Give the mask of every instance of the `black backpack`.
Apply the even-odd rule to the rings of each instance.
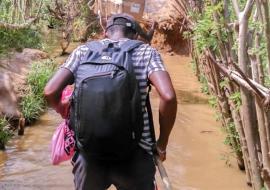
[[[75,130],[77,149],[88,157],[104,160],[122,160],[127,159],[132,155],[133,149],[137,146],[138,142],[141,138],[143,127],[143,117],[140,92],[138,83],[136,79],[131,58],[131,51],[143,43],[141,41],[133,40],[128,40],[119,47],[115,47],[115,43],[109,43],[104,45],[99,41],[94,41],[87,44],[89,51],[79,66],[75,74],[75,87],[72,100],[71,113],[71,125]]]

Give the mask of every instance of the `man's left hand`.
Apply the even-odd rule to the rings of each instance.
[[[67,97],[67,99],[61,100],[58,105],[56,109],[56,112],[60,114],[61,115],[63,119],[67,119],[69,115],[70,105],[70,101]]]

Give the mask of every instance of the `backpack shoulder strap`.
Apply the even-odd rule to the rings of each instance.
[[[130,73],[133,73],[133,66],[132,62],[133,62],[131,58],[131,51],[137,47],[138,47],[143,44],[143,42],[138,40],[129,40],[125,41],[122,45],[121,43],[120,50],[119,54],[122,55],[126,55],[121,57],[125,59],[125,60],[121,62],[120,60],[121,66],[122,66],[127,69]]]
[[[92,41],[88,42],[85,44],[88,48],[87,52],[83,58],[82,61],[82,63],[85,63],[91,61],[98,59],[97,58],[101,53],[104,47],[103,43],[97,40],[96,41]]]
[[[97,41],[92,41],[87,43],[86,45],[89,49],[90,51],[99,52],[105,47],[103,46],[102,42],[95,40]]]

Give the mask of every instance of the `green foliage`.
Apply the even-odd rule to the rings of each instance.
[[[8,19],[10,16],[12,9],[11,11],[12,7],[12,1],[10,0],[1,0],[0,3],[0,20],[7,21],[8,21]]]
[[[222,35],[222,40],[226,40],[226,33],[223,28],[222,25],[222,21],[221,19],[221,23],[213,22],[213,14],[216,13],[220,13],[222,10],[222,3],[218,3],[217,5],[213,6],[210,4],[206,4],[205,10],[202,14],[198,15],[193,15],[193,17],[196,17],[197,22],[193,30],[192,37],[192,38],[195,43],[196,50],[200,53],[202,53],[205,49],[209,48],[214,51],[217,49],[218,45],[217,35],[220,30]],[[185,35],[188,36],[188,34]]]
[[[238,1],[240,10],[243,10],[244,9],[247,2],[247,0],[240,0]]]
[[[40,32],[36,28],[37,22],[30,27],[22,29],[10,29],[0,28],[0,54],[8,53],[11,49],[15,49],[19,51],[25,48],[38,48],[38,49],[42,47],[41,41],[41,37]],[[0,21],[7,23],[16,24],[22,24],[26,22],[31,18],[35,16],[39,8],[40,0],[33,0],[29,2],[32,5],[23,6],[23,2],[10,0],[0,0]],[[45,6],[43,6],[40,15],[43,16],[47,9]],[[49,3],[49,0],[45,0],[45,3]],[[17,3],[17,6],[14,6],[14,3]],[[25,8],[28,7],[28,9]]]
[[[220,121],[221,120],[223,116],[222,117],[222,113],[221,113],[217,111],[216,111],[215,115],[215,119],[216,121]]]
[[[229,79],[227,77],[222,80],[224,81],[221,81],[219,85],[220,87],[221,88],[225,88],[228,84],[229,83]]]
[[[241,152],[240,138],[238,133],[237,133],[235,124],[232,122],[230,122],[226,127],[226,137],[224,141],[224,144],[231,146],[233,150],[236,154],[236,152]],[[233,141],[235,142],[232,142]]]
[[[59,28],[63,25],[63,21],[62,21],[58,19],[56,19],[50,15],[46,15],[46,18],[43,19],[47,20],[49,26],[55,28]]]
[[[57,66],[56,63],[49,59],[46,60],[37,62],[36,62],[32,64],[31,69],[27,77],[27,82],[31,87],[32,92],[37,95],[40,96],[44,95],[43,94],[43,90],[48,80],[52,75],[56,69]]]
[[[208,101],[211,107],[216,108],[217,108],[218,102],[218,100],[216,96],[210,96],[210,99],[209,97]]]
[[[15,48],[17,50],[21,50],[24,48],[41,48],[41,37],[38,31],[34,30],[30,28],[28,28],[24,29],[16,30],[0,29],[0,54],[8,53],[11,48]]]
[[[222,118],[222,112],[221,114],[218,110],[218,98],[216,96],[212,95],[211,95],[208,100],[209,105],[216,110],[214,116],[216,121],[220,121]]]
[[[31,122],[37,120],[40,116],[40,114],[44,111],[45,107],[45,103],[42,97],[37,96],[32,92],[28,92],[23,98],[20,105],[21,106],[21,110],[23,114],[23,115],[26,119],[27,122]]]
[[[4,118],[0,118],[0,149],[4,149],[4,146],[11,137],[12,135],[11,131],[8,129],[8,125],[9,125],[7,120]]]
[[[202,84],[201,87],[201,92],[206,93],[204,94],[209,94],[210,93],[209,90],[207,78],[206,79],[205,75],[201,74],[199,78],[200,83]]]
[[[229,98],[231,100],[235,103],[236,107],[236,110],[239,110],[242,103],[241,98],[241,93],[240,92],[236,92],[232,94],[231,94]]]
[[[194,59],[192,59],[192,61],[190,63],[191,68],[194,73],[196,72],[196,63]]]
[[[43,90],[45,86],[49,79],[55,71],[56,69],[56,63],[51,60],[43,60],[45,61],[36,62],[32,64],[31,70],[27,76],[27,82],[29,86],[27,90],[27,92],[23,98],[20,104],[22,113],[26,119],[27,122],[31,122],[39,118],[40,114],[43,112],[46,107],[46,103],[43,96]]]
[[[183,34],[182,34],[184,39],[188,39],[192,38],[192,33],[189,31],[184,31]]]
[[[270,76],[268,75],[266,75],[265,78],[265,86],[270,87]]]

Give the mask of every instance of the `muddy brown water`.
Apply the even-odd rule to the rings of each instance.
[[[220,123],[215,121],[214,112],[207,103],[207,97],[200,93],[200,86],[193,74],[192,70],[189,64],[191,58],[178,56],[164,56],[167,68],[172,78],[176,90],[178,102],[178,112],[175,126],[172,132],[168,148],[168,156],[167,160],[164,164],[166,168],[173,186],[175,190],[250,190],[251,188],[246,185],[245,174],[238,170],[234,159],[228,148],[223,144],[224,136],[220,129]],[[0,190],[39,190],[73,190],[73,177],[71,173],[72,168],[69,162],[65,162],[58,166],[52,166],[50,163],[50,155],[49,146],[52,135],[57,126],[62,120],[54,111],[49,109],[41,118],[37,123],[25,129],[25,136],[21,137],[16,136],[8,145],[6,152],[0,152]],[[155,118],[157,118],[158,99],[155,90],[152,91],[152,101]],[[163,189],[158,175],[159,189]]]

